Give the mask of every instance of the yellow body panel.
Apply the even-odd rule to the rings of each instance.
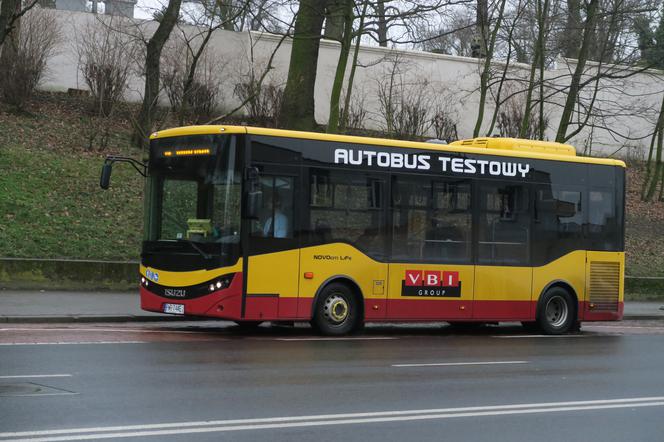
[[[574,251],[544,266],[533,268],[532,300],[537,301],[547,285],[554,281],[563,281],[570,285],[576,293],[579,301],[585,301],[585,281],[586,251]]]
[[[529,267],[489,266],[476,266],[475,271],[475,278],[474,299],[480,301],[530,301],[531,297],[532,277],[533,269]]]
[[[360,144],[429,150],[444,152],[458,152],[471,154],[505,156],[519,158],[527,158],[593,164],[600,164],[613,166],[626,167],[625,162],[618,160],[575,156],[570,154],[568,148],[563,147],[558,150],[554,149],[546,149],[542,146],[533,148],[525,146],[530,142],[523,140],[517,140],[523,143],[515,143],[514,139],[505,139],[493,138],[489,139],[492,147],[480,147],[476,145],[464,146],[462,141],[456,142],[446,145],[431,143],[353,136],[307,132],[239,126],[228,126],[211,125],[207,126],[189,126],[164,130],[152,134],[151,139],[178,136],[205,134],[243,134],[258,135],[337,142],[354,143]]]
[[[301,265],[299,279],[300,297],[313,298],[323,283],[335,276],[347,276],[358,285],[366,299],[384,299],[387,293],[385,286],[387,282],[387,264],[375,261],[348,244],[338,243],[311,247],[301,249]],[[313,272],[313,278],[309,279],[303,277],[306,272]]]
[[[488,149],[496,149],[516,151],[533,152],[543,153],[557,155],[563,155],[576,156],[576,150],[572,145],[553,142],[512,138],[474,138],[476,139],[458,140],[449,144],[453,146],[467,146],[478,147]]]
[[[179,272],[174,272],[166,271],[150,267],[140,266],[140,274],[151,280],[161,285],[176,287],[182,287],[200,284],[211,280],[219,276],[230,273],[242,272],[242,259],[240,258],[237,263],[231,266],[218,268],[211,270],[202,270]],[[148,278],[148,270],[158,275],[157,280],[154,277]]]
[[[279,294],[279,297],[298,297],[299,249],[287,251],[251,256],[249,257],[248,270],[247,294]]]

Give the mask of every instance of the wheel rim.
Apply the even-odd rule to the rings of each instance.
[[[323,310],[326,320],[333,324],[338,325],[346,321],[349,315],[349,305],[345,298],[337,294],[333,294],[326,299]]]
[[[547,302],[545,310],[545,316],[548,323],[552,326],[558,328],[562,326],[567,320],[569,313],[569,309],[567,303],[564,298],[558,296],[554,296]]]

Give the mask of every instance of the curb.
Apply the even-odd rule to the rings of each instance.
[[[664,315],[624,315],[622,320],[664,320]]]

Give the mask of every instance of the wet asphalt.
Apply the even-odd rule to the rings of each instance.
[[[134,326],[87,325],[83,326],[16,328],[0,347],[0,441],[30,438],[38,440],[73,440],[77,438],[124,440],[335,441],[339,440],[386,441],[440,440],[463,441],[664,441],[664,324],[632,322],[585,328],[581,334],[558,337],[529,336],[516,326],[490,327],[474,331],[458,331],[438,325],[368,328],[364,333],[343,339],[322,339],[306,328],[262,328],[249,334],[234,327],[217,327],[208,323]]]

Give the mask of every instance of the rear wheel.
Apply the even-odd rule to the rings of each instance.
[[[314,314],[312,325],[325,335],[337,336],[347,334],[359,328],[361,322],[359,306],[353,292],[347,285],[340,283],[331,283],[324,288],[319,295]]]
[[[577,315],[575,303],[572,297],[568,291],[561,287],[553,287],[546,292],[539,301],[537,316],[537,322],[541,330],[547,334],[563,334],[572,331],[577,321]]]

